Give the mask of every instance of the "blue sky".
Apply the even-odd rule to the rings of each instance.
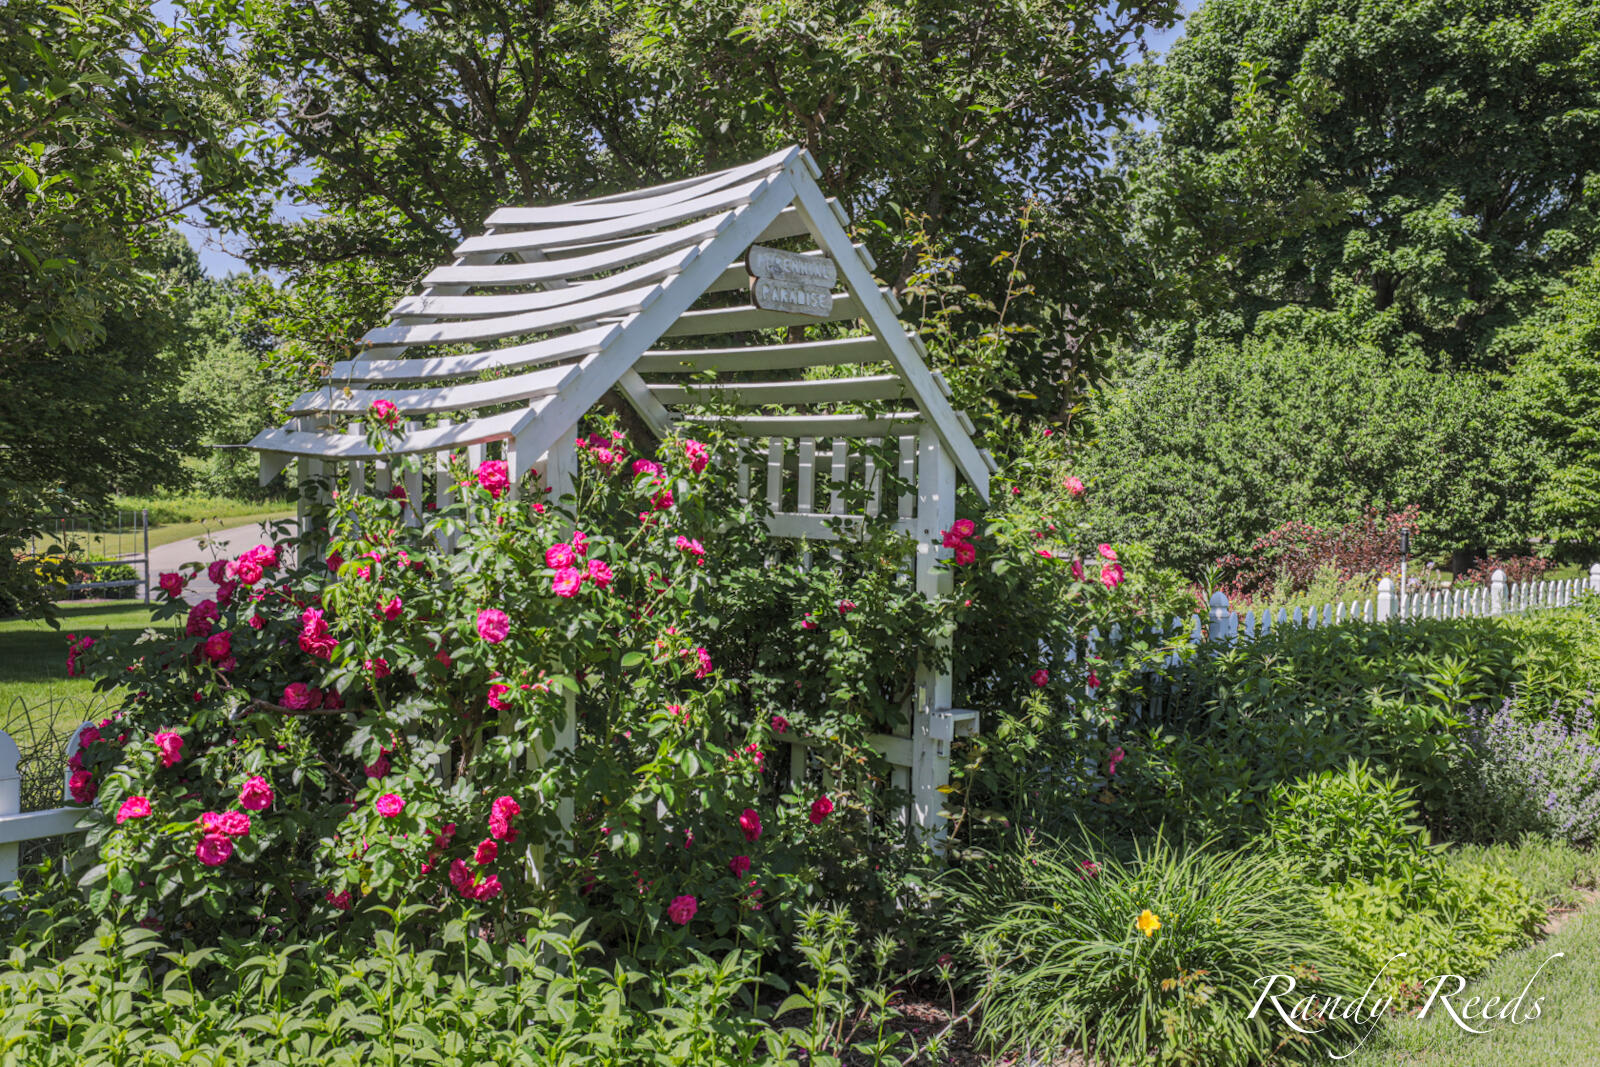
[[[220,276],[246,269],[244,263],[230,249],[237,250],[240,242],[195,222],[195,213],[191,212],[189,217],[178,226],[197,251],[203,268],[210,274]],[[1170,30],[1151,34],[1147,39],[1150,49],[1163,53],[1182,33],[1181,21]],[[287,201],[279,205],[279,213],[287,217],[300,217],[308,212],[305,208]],[[173,14],[171,0],[156,0],[155,9],[159,15],[170,20]],[[1183,0],[1182,11],[1185,16],[1194,10],[1199,0]]]

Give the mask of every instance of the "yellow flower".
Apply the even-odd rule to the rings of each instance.
[[[1152,936],[1155,931],[1161,929],[1161,923],[1159,917],[1146,908],[1137,919],[1136,926],[1146,937]]]

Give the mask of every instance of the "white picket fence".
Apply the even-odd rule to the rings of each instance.
[[[84,808],[66,806],[31,812],[21,812],[20,750],[14,740],[4,731],[0,729],[0,896],[10,895],[17,876],[20,845],[25,842],[61,836],[73,833]],[[90,723],[84,723],[73,730],[67,741],[65,755],[68,760],[78,750],[80,729]],[[71,799],[65,785],[69,775],[64,775],[62,799]]]
[[[1426,618],[1486,617],[1544,608],[1568,607],[1586,591],[1600,594],[1600,562],[1591,567],[1587,578],[1509,583],[1503,570],[1495,570],[1489,585],[1399,594],[1390,578],[1383,579],[1374,598],[1287,610],[1234,612],[1226,595],[1219,590],[1211,596],[1207,613],[1195,612],[1190,637],[1197,644],[1203,640],[1222,641],[1267,634],[1273,628],[1289,625],[1319,628],[1350,622],[1377,622]],[[1174,619],[1174,628],[1181,630],[1186,622]]]

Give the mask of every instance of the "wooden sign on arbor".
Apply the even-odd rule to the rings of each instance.
[[[334,364],[321,386],[295,399],[291,423],[260,432],[249,445],[261,451],[263,485],[293,461],[300,480],[344,484],[351,491],[390,489],[396,456],[423,456],[424,471],[406,474],[410,499],[449,499],[448,454],[464,449],[473,464],[491,456],[507,460],[513,482],[536,467],[557,496],[572,489],[578,420],[614,389],[657,436],[710,423],[766,445],[765,497],[772,505],[771,531],[781,537],[832,539],[838,521],[886,524],[916,539],[916,585],[929,596],[940,594],[941,533],[953,523],[957,478],[965,478],[985,500],[993,461],[973,442],[971,420],[951,408],[947,383],[928,368],[921,340],[901,324],[896,296],[872,277],[872,256],[847,236],[845,213],[815,184],[820,172],[810,154],[795,146],[749,164],[667,184],[563,205],[501,208],[488,216],[485,233],[460,242],[454,261],[427,274],[421,292],[398,301],[387,323],[366,333],[360,358]],[[877,742],[913,799],[907,820],[935,842],[942,836],[941,788],[948,783],[949,741],[976,724],[972,713],[952,709],[949,674],[920,669],[907,731]],[[369,446],[359,422],[374,399],[391,401],[406,420],[403,431],[381,454]],[[888,445],[913,493],[885,501],[882,470],[867,443]],[[824,322],[838,324],[825,338],[792,340],[791,329]],[[866,508],[847,516],[845,488],[863,485]],[[857,374],[807,377],[810,368],[849,368]],[[737,381],[705,383],[707,372],[741,372]],[[797,773],[808,767],[803,740],[793,750]],[[755,306],[729,302],[750,283]],[[814,245],[798,251],[769,247],[776,240]],[[740,490],[759,492],[742,469]],[[570,718],[560,743],[573,744]]]

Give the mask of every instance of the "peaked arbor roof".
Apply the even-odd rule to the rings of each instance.
[[[510,441],[523,458],[544,455],[609,390],[616,387],[656,434],[667,435],[675,425],[717,421],[751,437],[867,437],[909,433],[931,425],[960,472],[985,498],[992,461],[974,445],[971,421],[951,408],[945,381],[926,366],[923,344],[898,321],[899,304],[873,277],[870,253],[847,238],[845,212],[815,184],[819,171],[809,153],[794,146],[761,160],[700,177],[559,206],[502,208],[489,215],[486,233],[461,241],[454,262],[428,273],[422,291],[395,304],[388,323],[365,334],[363,358],[335,363],[321,385],[294,400],[290,424],[260,432],[248,445],[263,452],[262,478],[269,481],[295,456],[338,461],[379,459],[359,428],[339,430],[340,421],[359,420],[375,399],[389,400],[410,422],[381,456],[440,452],[496,440]],[[751,243],[807,236],[818,246],[804,255],[833,258],[840,286],[825,314],[814,316],[730,304],[718,295],[746,288],[744,257]],[[695,349],[679,339],[860,319],[866,334],[822,340]],[[789,373],[768,381],[683,381],[706,371],[769,372],[884,363],[892,373],[800,380]],[[673,410],[712,398],[735,402],[742,414],[709,418]],[[797,408],[839,404],[858,410],[793,413]],[[905,402],[886,414],[861,414],[895,401]],[[429,416],[445,416],[432,426],[418,425]],[[742,413],[780,407],[779,414]]]

